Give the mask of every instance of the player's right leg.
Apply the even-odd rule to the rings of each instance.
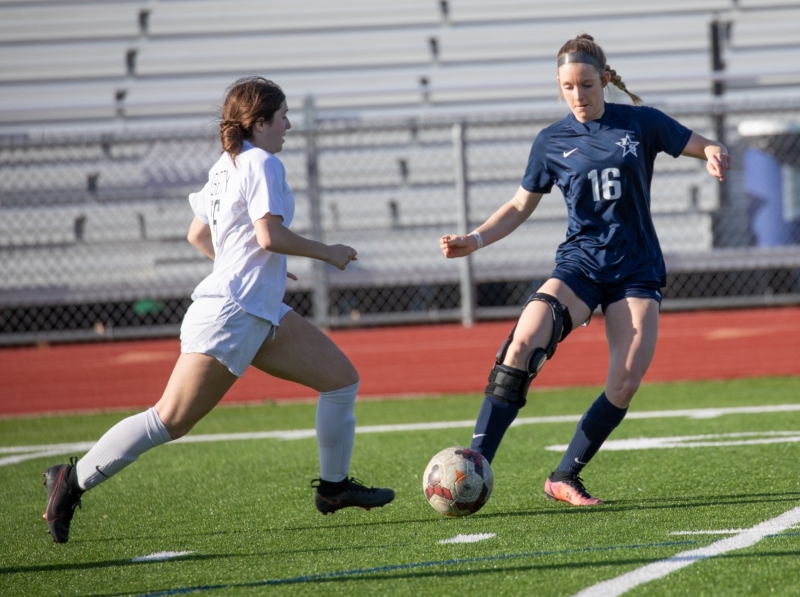
[[[544,358],[550,358],[555,350],[555,344],[575,327],[588,319],[591,313],[589,308],[561,279],[551,278],[537,291],[537,295],[548,295],[556,301],[542,297],[538,300],[529,300],[503,352],[502,347],[489,379],[489,384],[474,428],[471,449],[478,451],[491,462],[504,435],[524,404],[529,384],[544,364]],[[564,311],[557,319],[553,302],[560,303]],[[549,355],[545,355],[549,346],[551,350]],[[553,329],[557,325],[561,326],[560,330]]]
[[[365,508],[379,507],[391,502],[395,494],[391,489],[367,487],[348,475],[354,442],[355,422],[354,408],[359,382],[358,373],[344,353],[326,335],[293,311],[289,311],[281,320],[274,337],[267,338],[251,364],[270,375],[305,385],[320,393],[316,418],[316,426],[320,465],[320,477],[311,483],[317,489],[315,501],[318,510],[324,514],[331,513],[342,508],[354,506]]]

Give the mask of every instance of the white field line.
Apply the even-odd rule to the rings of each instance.
[[[195,551],[164,551],[142,556],[132,558],[131,562],[140,562],[161,561],[192,554]]]
[[[93,446],[95,442],[81,442],[73,444],[57,444],[26,447],[16,447],[0,448],[0,453],[16,453],[19,455],[0,458],[0,466],[15,464],[28,460],[65,454],[83,453],[87,451]],[[27,453],[19,453],[24,451],[27,450]]]
[[[726,534],[737,534],[745,531],[745,529],[724,529],[722,530],[709,530],[687,531],[674,531],[669,534],[675,536],[688,535],[703,535]]]
[[[800,520],[800,506],[799,506],[777,517],[758,524],[731,537],[719,540],[705,547],[679,553],[669,558],[652,563],[612,579],[598,583],[577,593],[574,597],[617,597],[638,586],[663,577],[675,571],[688,566],[696,562],[732,551],[750,547],[769,535],[777,534],[796,525]]]
[[[800,403],[768,406],[673,410],[628,413],[625,419],[679,418],[702,419],[716,418],[725,415],[744,415],[789,412],[800,412]],[[73,443],[50,444],[30,446],[14,446],[0,447],[0,454],[16,454],[0,459],[0,467],[33,459],[63,454],[85,453],[93,446],[95,442],[77,442]],[[189,435],[170,443],[190,443],[270,439],[285,440],[297,440],[314,438],[316,434],[314,429],[195,435]],[[361,426],[356,428],[356,433],[362,434],[396,432],[407,432],[459,428],[473,428],[475,423],[473,419],[468,420],[386,425]],[[563,415],[561,416],[529,417],[518,417],[511,426],[535,424],[551,424],[577,422],[582,415]]]
[[[438,541],[438,544],[451,544],[474,543],[495,537],[496,533],[479,533],[477,534],[460,534],[452,538]]]
[[[745,432],[723,434],[646,438],[637,438],[617,440],[609,440],[604,443],[601,450],[606,451],[619,451],[657,449],[737,446],[800,442],[800,430],[796,431],[779,431]],[[562,452],[568,448],[566,444],[548,446],[544,449],[549,451]],[[754,439],[732,439],[735,438],[749,438]]]

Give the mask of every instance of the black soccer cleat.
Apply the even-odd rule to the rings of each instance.
[[[69,465],[55,465],[48,468],[43,474],[44,480],[43,484],[47,489],[48,501],[43,518],[47,521],[49,533],[55,543],[64,543],[68,542],[70,525],[76,507],[81,507],[81,495],[85,492],[78,486],[74,469],[78,458],[72,457]]]
[[[368,511],[375,507],[381,507],[391,502],[395,498],[395,493],[392,489],[384,488],[366,487],[360,482],[354,478],[349,478],[345,488],[335,493],[320,493],[319,488],[321,479],[312,479],[311,486],[318,489],[315,498],[316,508],[324,515],[335,512],[340,509],[348,507],[361,507]]]

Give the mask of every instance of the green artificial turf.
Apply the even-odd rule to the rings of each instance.
[[[169,444],[143,455],[138,462],[84,496],[84,508],[76,513],[69,544],[52,544],[41,516],[46,501],[40,473],[50,464],[66,461],[68,454],[0,466],[0,596],[234,595],[567,595],[658,560],[720,540],[727,535],[670,535],[672,531],[745,529],[800,506],[799,443],[599,452],[583,475],[589,490],[608,502],[605,506],[585,509],[547,502],[540,488],[561,455],[545,447],[569,442],[576,423],[545,422],[511,427],[494,462],[495,490],[487,505],[473,516],[451,520],[438,515],[424,500],[420,478],[429,458],[445,446],[469,444],[471,428],[357,434],[351,473],[368,484],[394,487],[398,496],[391,505],[368,512],[351,508],[323,518],[314,508],[310,480],[318,475],[315,439],[268,439]],[[710,558],[633,589],[628,595],[797,595],[800,570],[800,527],[763,539],[751,547]],[[800,404],[800,378],[768,378],[735,381],[644,385],[636,398],[630,412],[787,404]],[[610,439],[800,430],[799,412],[724,415],[714,418],[626,419]],[[129,412],[93,415],[19,418],[0,421],[0,446],[27,446],[94,440]],[[390,401],[362,401],[357,405],[358,426],[473,420],[481,403],[478,395]],[[191,435],[313,428],[314,404],[219,407],[197,426]],[[599,388],[533,392],[521,417],[580,415],[597,395]],[[131,559],[164,551],[190,551],[189,555],[165,561],[136,563]],[[477,533],[494,533],[495,537],[475,543],[439,544],[440,540]]]

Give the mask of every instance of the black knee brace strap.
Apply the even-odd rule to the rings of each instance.
[[[546,303],[550,308],[553,318],[553,334],[547,347],[534,349],[526,364],[526,371],[507,366],[502,363],[517,326],[512,329],[507,339],[501,346],[496,356],[496,362],[490,374],[486,391],[486,395],[517,404],[521,409],[526,403],[526,397],[531,382],[542,368],[547,359],[551,358],[555,352],[557,344],[565,339],[572,329],[572,321],[567,307],[561,305],[555,297],[544,293],[533,293],[526,302],[523,311],[531,301],[541,301]]]
[[[508,402],[515,403],[521,409],[526,403],[526,396],[533,377],[524,371],[504,365],[496,363],[492,369],[489,376],[488,383],[485,390],[485,394]]]

